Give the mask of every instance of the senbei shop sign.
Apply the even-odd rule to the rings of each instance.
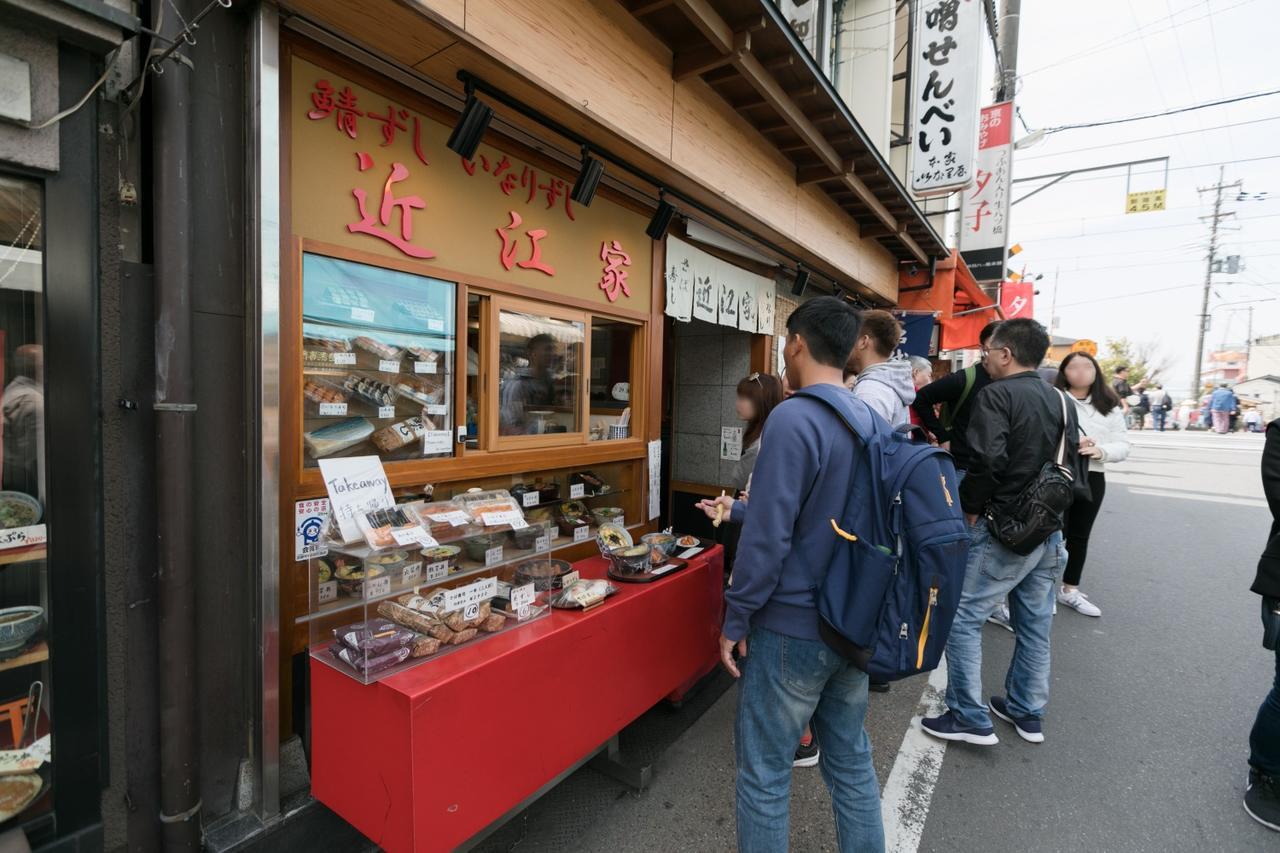
[[[981,0],[922,0],[916,18],[913,43],[912,106],[912,191],[922,197],[944,194],[968,186],[973,179],[977,128],[980,62],[983,24]]]

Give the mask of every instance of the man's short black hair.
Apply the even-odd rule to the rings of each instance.
[[[843,369],[857,340],[861,323],[858,313],[848,302],[833,296],[823,296],[808,300],[793,311],[787,321],[787,333],[803,336],[816,362],[827,366]]]
[[[980,345],[985,346],[1001,323],[1001,321],[993,321],[984,326],[980,333],[979,340]]]
[[[1013,358],[1019,365],[1032,369],[1042,363],[1049,346],[1049,336],[1044,326],[1031,319],[1016,319],[1003,322],[994,333],[992,341],[993,348],[1008,347]]]
[[[554,347],[555,343],[555,339],[552,335],[545,333],[538,333],[528,340],[527,348],[530,352],[537,347],[544,344],[550,345]]]
[[[1129,371],[1129,366],[1124,364],[1120,364],[1115,368],[1114,373],[1118,375]]]

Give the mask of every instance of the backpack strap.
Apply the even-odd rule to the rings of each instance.
[[[976,364],[964,368],[964,386],[961,394],[954,404],[950,403],[944,404],[941,420],[947,430],[951,429],[958,413],[968,398],[976,382]]]
[[[1067,464],[1065,438],[1067,429],[1069,424],[1067,411],[1066,396],[1062,391],[1055,388],[1055,392],[1060,398],[1062,417],[1062,426],[1060,440],[1056,459],[1059,466],[1065,469],[1070,469]]]

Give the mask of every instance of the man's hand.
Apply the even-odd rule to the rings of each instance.
[[[976,525],[979,517],[977,514],[970,514],[966,513],[965,516],[966,522],[968,526],[972,526]]]
[[[703,510],[709,519],[715,520],[717,516],[717,507],[722,505],[723,509],[722,518],[727,519],[732,511],[734,499],[723,495],[715,498],[703,499],[696,504],[697,508]]]
[[[740,678],[741,674],[733,656],[734,642],[722,634],[720,638],[721,661],[726,670],[735,678]],[[745,637],[736,643],[739,659],[747,658],[747,641]]]

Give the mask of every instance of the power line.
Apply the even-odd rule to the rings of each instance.
[[[1082,305],[1121,300],[1162,293],[1174,290],[1179,290],[1202,287],[1202,282],[1179,285],[1170,285],[1150,290],[1132,292],[1063,304],[1059,304],[1057,308],[1064,308]],[[1236,284],[1253,284],[1249,282],[1230,282],[1218,284],[1214,286],[1228,286]],[[1258,285],[1280,285],[1280,282],[1257,283]]]
[[[1069,154],[1140,143],[1185,136],[1191,134],[1213,131],[1280,120],[1280,116],[1272,116],[1263,118],[1199,128],[1178,133],[1163,134],[1154,136],[1077,148],[1031,156],[1018,156],[1019,163],[1040,159],[1050,158]]]
[[[1167,171],[1182,171],[1212,167],[1226,166],[1280,159],[1280,155],[1266,155],[1256,157],[1206,163],[1183,166],[1169,167]],[[1118,180],[1123,175],[1104,175],[1100,176],[1079,178],[1069,177],[1065,178],[1064,182],[1069,180],[1076,183],[1105,180]],[[1165,169],[1145,171],[1133,171],[1131,175],[1164,174]],[[1027,180],[1026,178],[1014,178],[1015,182]]]
[[[1202,227],[1201,222],[1166,225],[1144,226],[1139,228],[1121,229],[1113,229],[1103,232],[1084,232],[1080,234],[1066,235],[1054,237],[1019,237],[1023,240],[1034,240],[1038,242],[1045,242],[1069,239],[1073,240],[1091,236],[1111,236],[1153,230],[1169,230],[1181,228]],[[1235,221],[1248,221],[1273,218],[1280,216],[1280,214],[1265,214],[1260,216],[1248,217],[1237,217]]]
[[[1041,225],[1062,222],[1072,222],[1084,220],[1094,221],[1104,219],[1135,216],[1124,211],[1117,213],[1098,214],[1087,216],[1076,216],[1045,220],[1018,220],[1019,227]],[[1172,207],[1158,212],[1172,212],[1203,209],[1202,205],[1186,205],[1184,206]],[[1263,201],[1280,200],[1280,194],[1275,197],[1269,197]]]
[[[1221,105],[1235,103],[1280,94],[1280,89],[1253,93],[1168,110],[1161,112],[1094,122],[1063,125],[1044,129],[1046,135],[1052,134],[1068,130],[1098,127],[1145,120],[1183,113]]]

